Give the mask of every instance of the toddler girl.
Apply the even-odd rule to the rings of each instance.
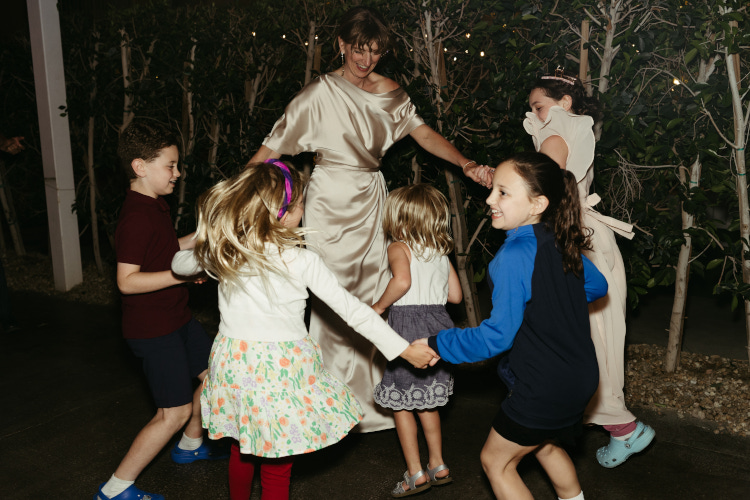
[[[199,200],[195,251],[178,252],[173,261],[173,271],[181,275],[193,275],[203,271],[219,281],[219,308],[222,322],[212,348],[201,397],[202,422],[211,439],[234,438],[229,465],[230,497],[234,500],[249,498],[255,464],[251,456],[264,458],[260,472],[264,500],[288,498],[293,455],[319,450],[341,440],[362,418],[361,408],[348,388],[323,368],[318,345],[307,333],[303,318],[308,288],[375,345],[390,360],[400,355],[415,366],[427,366],[434,354],[401,338],[372,310],[343,289],[316,253],[302,248],[304,230],[297,228],[303,213],[303,183],[299,173],[279,160],[269,160],[270,164],[251,164],[242,172],[208,190]]]
[[[558,70],[555,75],[544,76],[535,82],[529,97],[529,103],[532,110],[524,121],[524,127],[532,137],[537,150],[550,156],[563,168],[574,174],[578,185],[579,195],[583,209],[583,224],[593,230],[591,248],[584,252],[605,276],[609,285],[608,296],[590,304],[589,309],[592,336],[599,364],[600,384],[584,415],[584,422],[602,425],[610,434],[610,443],[596,452],[598,462],[604,467],[611,468],[618,466],[633,454],[644,450],[653,440],[655,433],[651,427],[636,421],[636,417],[627,408],[623,395],[624,378],[625,318],[627,287],[624,265],[613,231],[629,238],[633,237],[632,226],[601,214],[592,208],[601,200],[597,194],[589,195],[594,173],[593,166],[595,139],[592,127],[599,112],[598,102],[587,95],[581,81]]]
[[[598,369],[589,327],[587,303],[604,295],[607,287],[605,279],[580,251],[588,247],[588,238],[580,224],[580,206],[574,177],[545,155],[534,152],[517,154],[499,165],[494,175],[492,190],[487,202],[491,209],[492,228],[506,230],[506,239],[487,270],[493,287],[491,316],[475,328],[444,330],[426,340],[444,360],[452,363],[475,362],[509,351],[500,361],[498,372],[509,389],[481,453],[481,461],[496,496],[501,499],[523,500],[533,498],[515,468],[525,454],[533,453],[548,474],[559,498],[582,500],[583,496],[572,461],[559,443],[570,443],[580,431],[583,411],[598,385]]]
[[[446,302],[460,303],[462,296],[459,279],[447,255],[454,248],[450,230],[450,213],[446,199],[438,190],[428,184],[416,184],[394,190],[386,199],[383,220],[384,236],[392,241],[387,251],[392,276],[382,296],[372,307],[381,315],[389,306],[388,324],[409,342],[454,326],[445,308]],[[374,389],[374,400],[380,405],[394,410],[395,424],[408,470],[392,492],[393,497],[411,495],[435,485],[447,484],[452,481],[442,457],[442,440],[439,414],[437,408],[445,405],[453,391],[453,379],[443,364],[424,370],[415,370],[406,363],[395,360],[388,363],[382,380]],[[420,458],[414,412],[419,417],[428,447],[429,458],[425,475]]]

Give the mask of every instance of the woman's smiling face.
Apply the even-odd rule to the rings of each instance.
[[[340,49],[344,54],[344,68],[345,72],[344,76],[353,77],[356,79],[364,79],[374,70],[382,55],[376,42],[360,47],[355,47],[351,44],[346,43],[339,37],[339,45]]]

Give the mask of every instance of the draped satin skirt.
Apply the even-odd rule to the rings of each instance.
[[[387,192],[382,174],[378,170],[315,165],[306,191],[304,225],[313,231],[306,235],[308,248],[319,253],[327,265],[346,289],[367,305],[371,305],[380,297],[390,277],[387,255],[387,245],[382,229],[382,210]],[[392,412],[377,405],[373,398],[373,389],[382,379],[386,360],[369,341],[347,326],[345,322],[322,302],[313,296],[310,323],[310,334],[320,345],[324,365],[328,371],[349,386],[364,410],[364,418],[354,431],[371,432],[395,427]]]

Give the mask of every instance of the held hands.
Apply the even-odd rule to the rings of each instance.
[[[470,162],[464,166],[462,170],[466,176],[478,183],[484,187],[491,188],[495,169],[485,165],[480,165],[475,162]]]
[[[417,339],[401,353],[400,357],[411,363],[416,368],[426,368],[429,366],[434,366],[440,358],[428,345],[426,339]]]

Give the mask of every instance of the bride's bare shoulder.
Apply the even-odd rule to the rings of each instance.
[[[380,94],[390,92],[399,88],[399,84],[393,80],[389,78],[375,73],[371,73],[370,86],[369,92]]]

